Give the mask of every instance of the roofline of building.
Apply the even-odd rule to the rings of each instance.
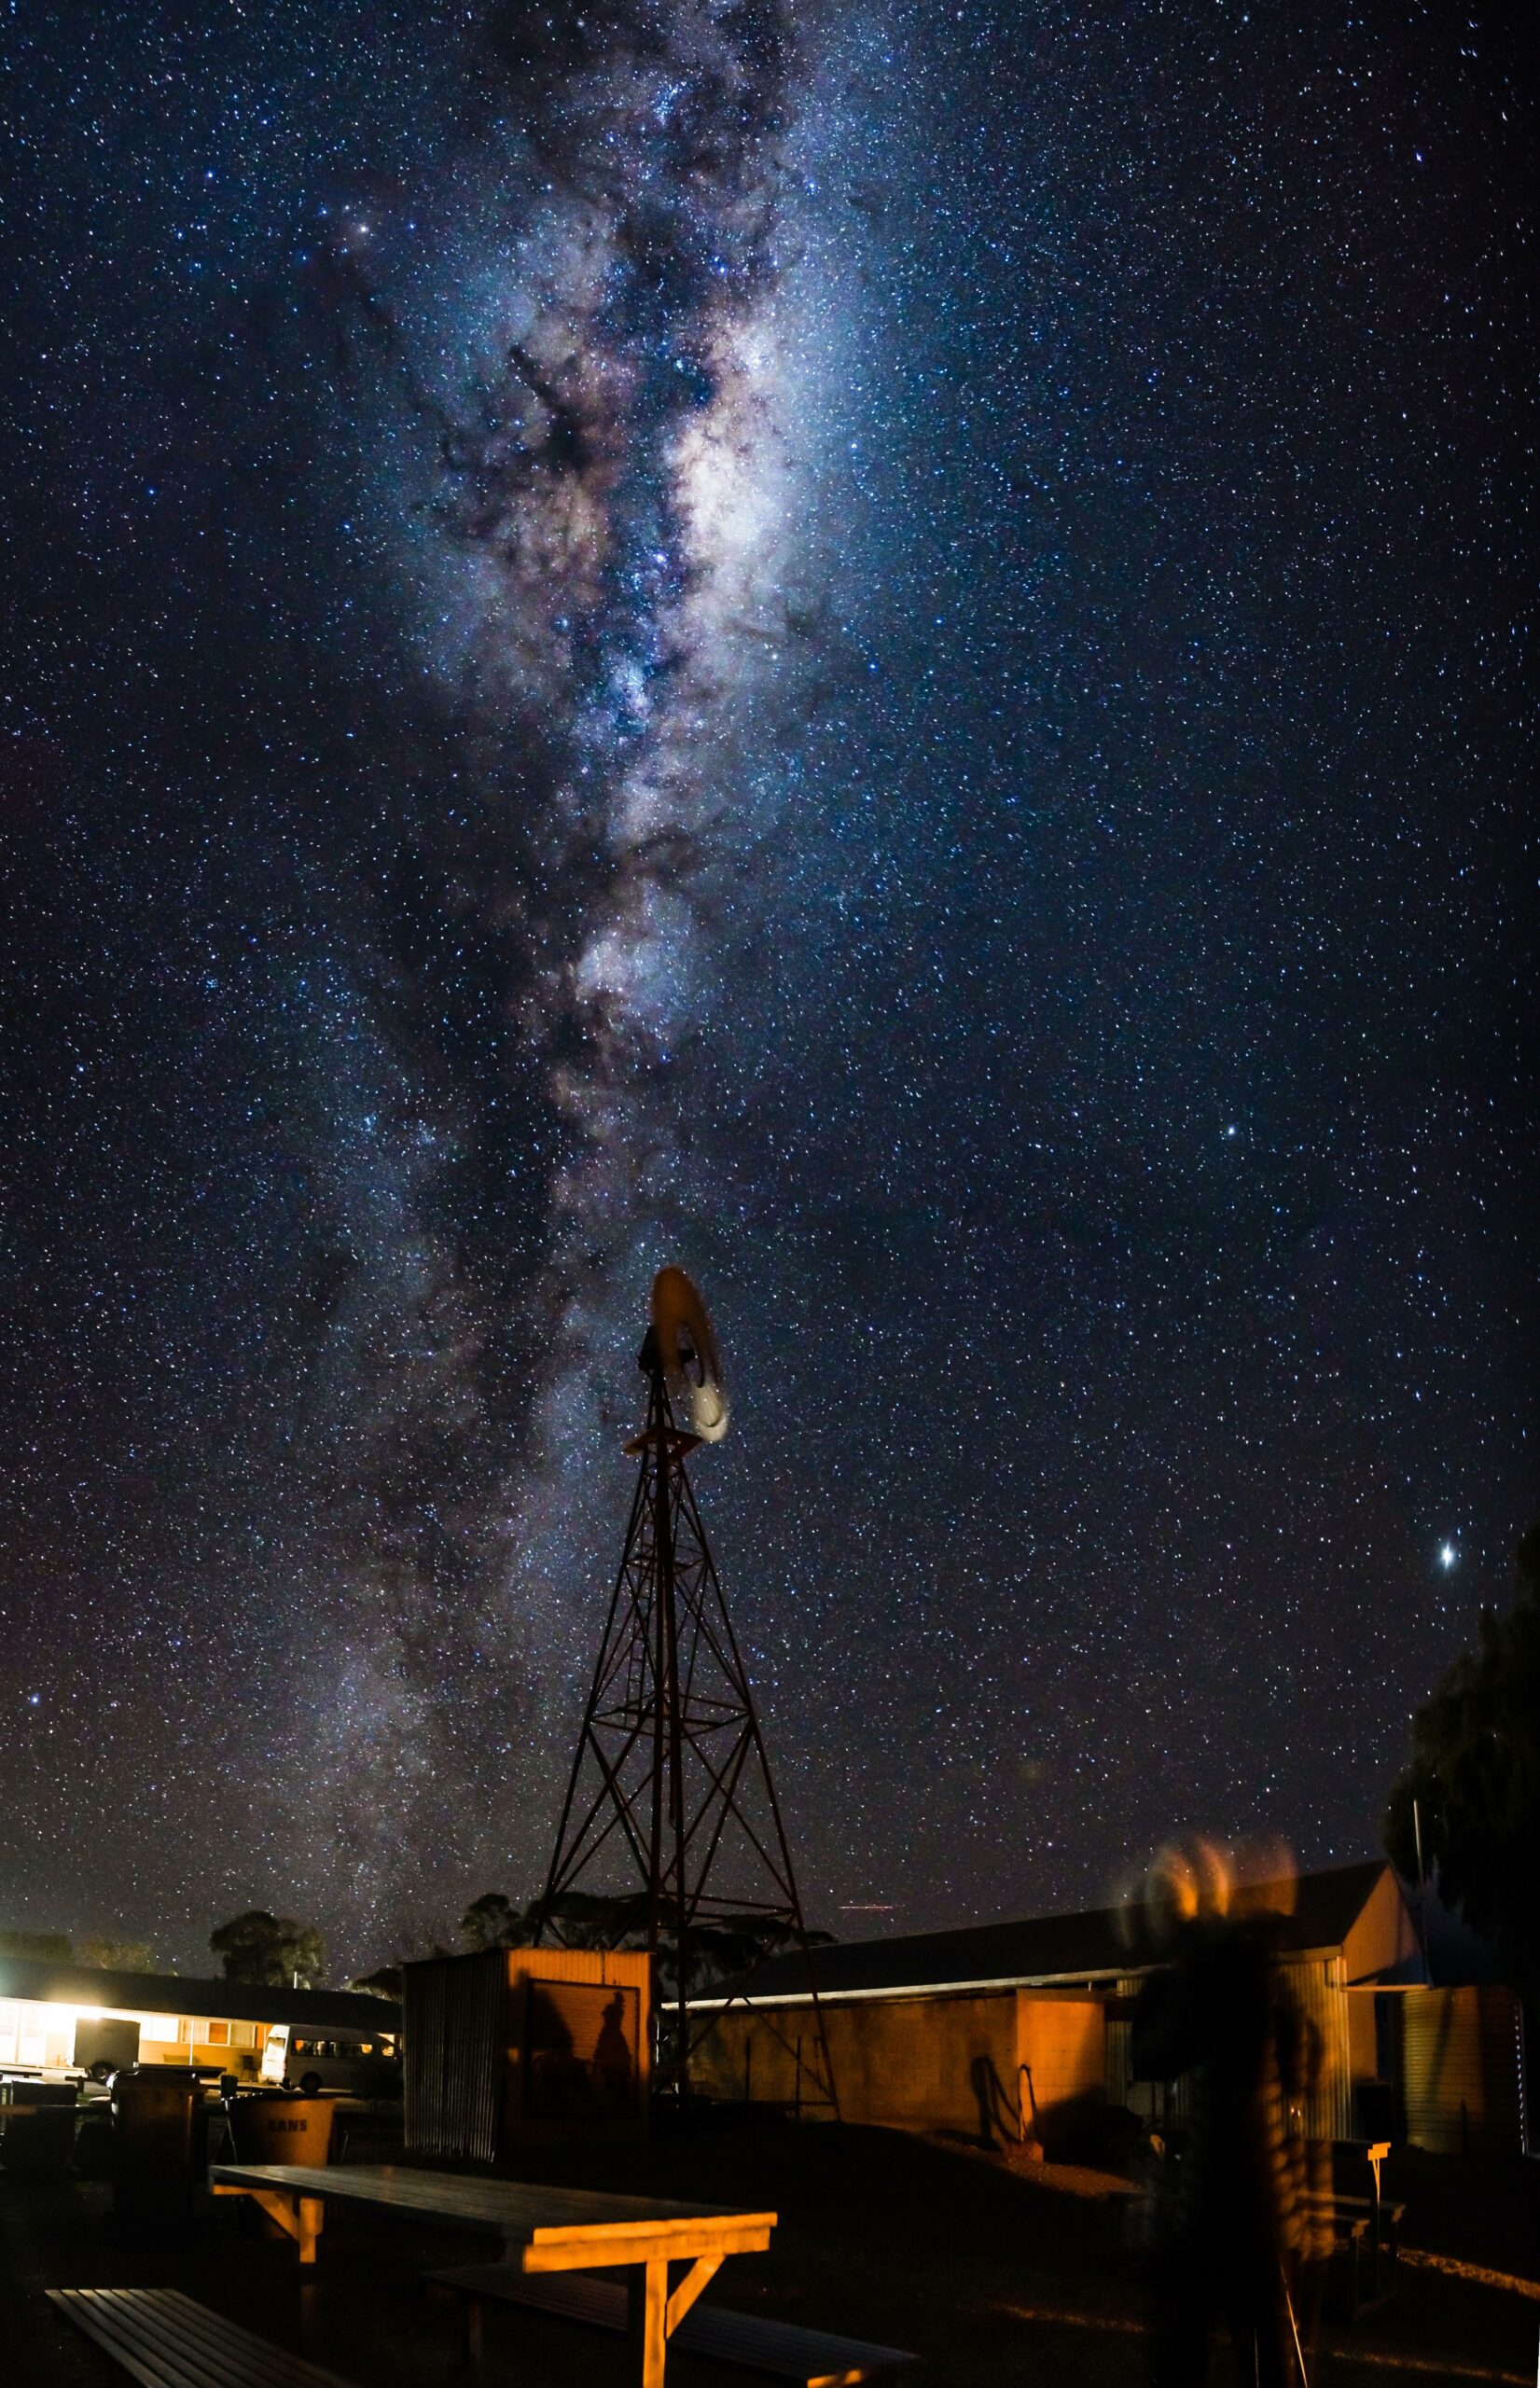
[[[906,1984],[735,1994],[728,1997],[689,2000],[692,2011],[723,2012],[731,2007],[774,2007],[789,2006],[834,2006],[858,2000],[920,1998],[1040,1988],[1105,1987],[1119,1980],[1140,1978],[1160,1968],[1157,1960],[1102,1968],[1078,1968],[1063,1973],[1038,1973],[1016,1976],[996,1975],[978,1978]],[[1339,1952],[1335,1945],[1291,1951],[1282,1959],[1286,1965],[1329,1959]]]
[[[269,1986],[226,1979],[140,1974],[46,1961],[0,1957],[0,1999],[113,2014],[171,2014],[320,2029],[328,2021],[395,2037],[400,2032],[401,2006],[366,1992]]]
[[[814,1959],[817,1991],[802,1986],[807,1978],[784,1950],[764,1965],[750,1967],[725,1994],[690,2002],[707,2013],[732,2006],[791,2006],[873,1998],[906,1999],[1020,1990],[1110,1985],[1119,1979],[1141,1979],[1160,1963],[1158,1955],[1143,1938],[1123,1950],[1120,1911],[1099,1908],[1075,1915],[1045,1915],[832,1945],[826,1952],[828,1982],[824,1987],[822,1963]],[[1383,1855],[1348,1861],[1298,1877],[1298,1903],[1279,1910],[1279,1956],[1286,1963],[1300,1964],[1340,1956],[1348,1934],[1386,1874],[1395,1881],[1404,1903],[1407,1893]],[[1034,1952],[1060,1958],[1054,1968],[1024,1967],[1022,1958]],[[1087,1962],[1065,1964],[1077,1937],[1090,1940]],[[1331,1909],[1353,1877],[1353,1914]],[[1321,1893],[1336,1885],[1325,1912],[1307,1913],[1310,1893],[1319,1909]],[[1324,1936],[1305,1944],[1302,1932],[1307,1923]],[[1000,1969],[977,1973],[978,1964],[988,1965],[998,1950]],[[1037,1927],[1061,1927],[1044,1943]],[[755,1987],[767,1976],[780,1987]],[[1291,1943],[1291,1928],[1301,1931],[1301,1939]]]

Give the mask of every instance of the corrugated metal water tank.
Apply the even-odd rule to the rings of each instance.
[[[520,1949],[423,1961],[403,1968],[404,2145],[410,2155],[493,2162],[521,2143],[636,2134],[645,2127],[649,2068],[648,1959],[641,1952]]]

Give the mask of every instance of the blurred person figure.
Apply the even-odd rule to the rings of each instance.
[[[1132,2021],[1132,2062],[1136,2078],[1186,2082],[1186,2131],[1181,2159],[1162,2165],[1151,2231],[1153,2388],[1203,2388],[1216,2326],[1228,2328],[1242,2381],[1266,2388],[1298,2382],[1305,2366],[1296,2322],[1302,2272],[1320,2252],[1310,2168],[1301,2131],[1318,2055],[1276,1958],[1279,1911],[1292,1906],[1292,1865],[1265,1881],[1256,1864],[1237,1869],[1212,1842],[1193,1839],[1162,1851],[1146,1883],[1145,1914],[1149,1938],[1167,1962],[1143,1987]]]

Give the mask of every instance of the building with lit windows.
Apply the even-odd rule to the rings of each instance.
[[[270,2042],[292,2080],[304,2076],[307,2056],[324,2081],[338,2060],[394,2060],[399,2040],[399,2008],[390,2002],[358,1992],[291,1990],[229,1981],[104,1970],[79,1965],[0,1956],[0,2075],[62,2076],[137,2062],[193,2066],[252,2080],[262,2078]]]

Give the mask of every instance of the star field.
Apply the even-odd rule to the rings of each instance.
[[[342,1974],[449,1929],[474,1895],[537,1886],[625,1518],[646,1284],[670,1257],[702,1284],[728,1357],[734,1428],[694,1478],[753,1676],[812,1921],[919,1927],[1091,1900],[1175,1826],[1285,1833],[1308,1866],[1371,1850],[1411,1706],[1463,1642],[1535,1511],[1533,856],[1521,798],[1529,612],[1527,65],[1502,17],[1432,7],[1381,19],[1204,7],[560,6],[50,15],[11,33],[24,101],[14,147],[0,835],[6,915],[0,1199],[0,1924],[143,1937],[190,1965],[217,1920],[257,1903],[317,1923]]]

